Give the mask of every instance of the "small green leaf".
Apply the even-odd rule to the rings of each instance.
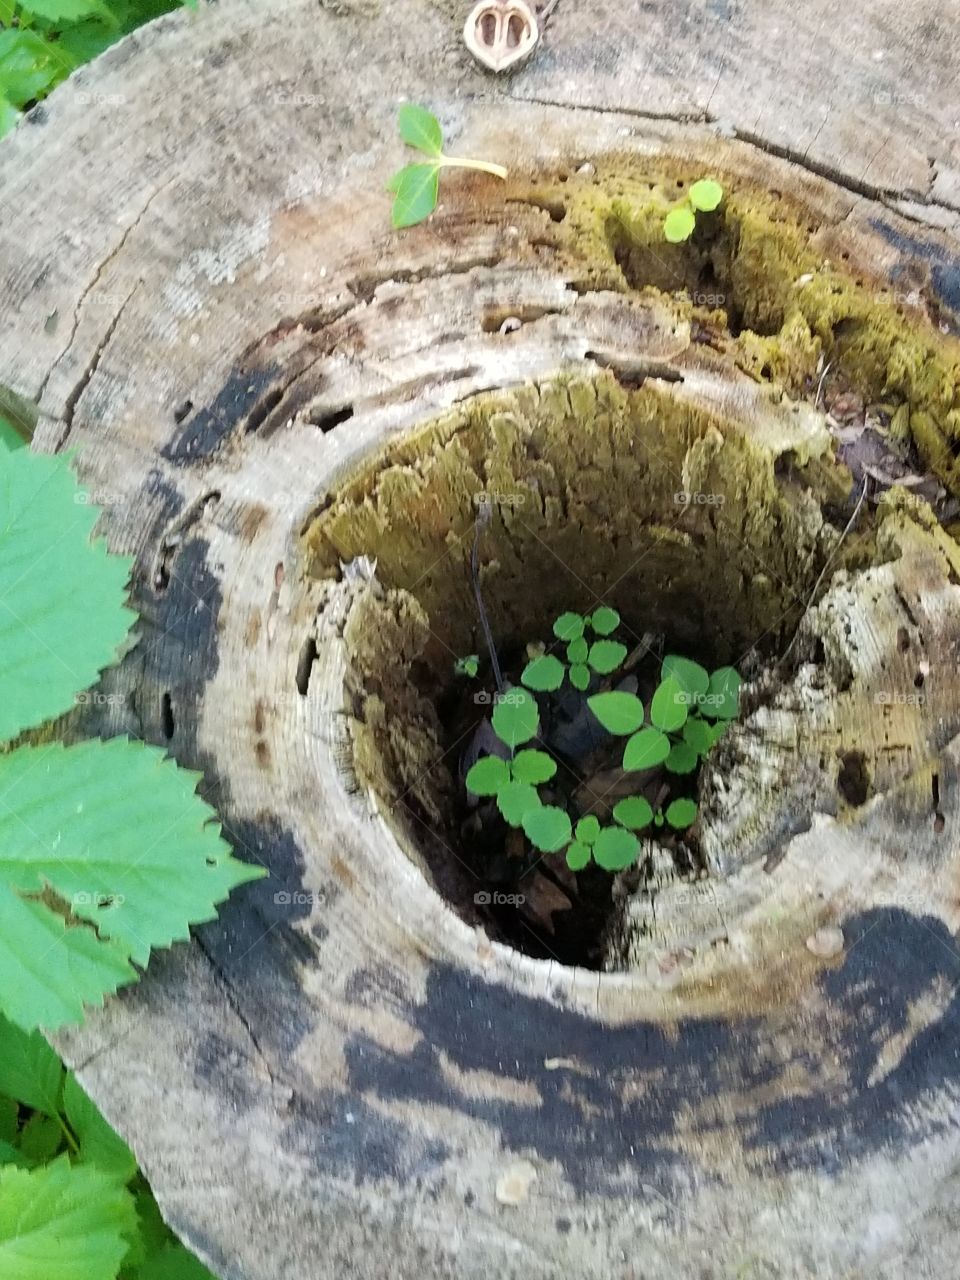
[[[585,619],[579,614],[568,612],[560,615],[555,622],[553,628],[554,635],[561,641],[569,642],[580,638],[583,634],[585,626]]]
[[[695,214],[686,204],[670,211],[665,218],[663,226],[665,239],[672,243],[679,243],[688,239],[694,231],[695,225]]]
[[[653,819],[653,811],[651,806],[645,798],[640,796],[631,796],[620,801],[614,806],[613,813],[615,820],[623,826],[635,830],[640,830],[649,825]]]
[[[587,700],[590,710],[605,729],[614,735],[623,736],[634,732],[643,724],[644,712],[642,701],[633,694],[617,691],[595,694]]]
[[[423,107],[412,103],[408,103],[401,106],[398,113],[398,125],[401,136],[408,145],[432,156],[438,156],[442,153],[443,139],[440,123],[434,115]]]
[[[721,739],[726,732],[729,726],[729,721],[718,721],[711,727],[711,745]]]
[[[670,753],[665,762],[665,768],[670,772],[682,775],[690,773],[696,768],[699,757],[697,751],[686,742],[679,742],[672,745]]]
[[[392,223],[395,228],[409,227],[425,220],[435,209],[438,197],[439,169],[434,163],[408,165],[394,176],[388,189],[396,193],[392,211]]]
[[[668,823],[676,829],[680,830],[689,827],[694,821],[697,815],[697,806],[695,801],[687,798],[680,798],[671,802],[666,811],[665,816]]]
[[[706,756],[714,742],[714,728],[697,715],[688,718],[683,727],[683,739],[699,756]]]
[[[680,729],[688,715],[688,696],[676,679],[672,676],[667,676],[659,685],[652,699],[650,710],[650,718],[653,725],[665,732],[674,732]]]
[[[192,1254],[179,1243],[170,1243],[157,1254],[151,1255],[136,1272],[132,1280],[217,1280],[210,1271]]]
[[[570,819],[564,810],[554,806],[543,806],[527,813],[522,824],[525,833],[535,847],[544,852],[556,852],[570,842],[572,833]]]
[[[63,1092],[64,1111],[71,1128],[80,1145],[80,1161],[94,1165],[103,1172],[111,1173],[122,1183],[128,1182],[136,1173],[137,1163],[133,1153],[106,1121],[71,1072],[67,1074]]]
[[[50,1116],[56,1115],[60,1109],[63,1069],[59,1058],[38,1031],[26,1032],[0,1014],[0,1094],[6,1095],[23,1105]]]
[[[575,831],[576,840],[587,845],[593,845],[601,829],[599,820],[593,815],[587,815],[578,821]]]
[[[695,662],[677,655],[667,655],[663,660],[661,670],[661,680],[671,675],[693,700],[698,695],[706,694],[709,682],[709,675],[705,668]]]
[[[592,851],[595,862],[604,869],[611,872],[623,870],[636,861],[640,846],[636,836],[622,827],[614,826],[605,828],[599,834]]]
[[[510,781],[503,785],[497,793],[497,805],[500,812],[509,825],[520,828],[526,815],[532,811],[541,807],[541,801],[536,788],[524,782]]]
[[[623,769],[633,771],[650,769],[664,762],[669,754],[672,745],[666,735],[653,728],[644,728],[630,738],[626,745],[623,758]]]
[[[601,640],[593,643],[589,651],[589,666],[600,675],[610,674],[618,668],[627,656],[627,650],[626,646],[618,642],[607,640]]]
[[[734,667],[723,667],[712,673],[702,708],[703,715],[712,719],[729,720],[738,716],[741,678]]]
[[[511,773],[514,780],[534,785],[546,782],[556,774],[557,768],[555,760],[545,752],[532,749],[526,749],[518,752],[512,760]]]
[[[588,666],[581,664],[574,664],[569,670],[569,675],[570,681],[574,688],[582,692],[586,690],[589,686],[590,680],[590,672]]]
[[[534,659],[525,666],[521,676],[522,684],[536,691],[547,692],[557,690],[562,684],[565,672],[564,666],[554,655],[544,655]]]
[[[569,662],[579,664],[585,663],[587,659],[589,648],[587,642],[583,637],[579,637],[568,645],[566,655]]]
[[[454,666],[455,674],[462,675],[472,678],[477,676],[479,669],[479,656],[475,654],[456,659]]]
[[[498,696],[492,716],[492,725],[497,735],[506,745],[512,749],[527,741],[537,733],[539,722],[538,706],[532,695],[524,689],[514,688],[503,694]]]
[[[510,779],[510,770],[508,764],[497,756],[488,755],[477,760],[469,770],[465,779],[466,788],[472,794],[478,796],[494,796]]]
[[[55,1157],[64,1142],[63,1130],[58,1119],[35,1112],[24,1125],[20,1133],[19,1146],[20,1152],[29,1165],[45,1164]]]
[[[621,618],[618,612],[613,608],[606,606],[600,606],[593,613],[590,619],[590,624],[595,633],[601,636],[608,636],[619,626]]]
[[[723,198],[723,187],[714,180],[703,179],[694,183],[689,190],[689,199],[695,209],[708,212],[717,208]]]
[[[83,1164],[72,1166],[64,1155],[52,1163],[28,1172],[8,1165],[0,1169],[0,1280],[65,1280],[114,1280],[137,1227],[132,1197],[115,1178]]]
[[[579,871],[586,867],[591,858],[591,853],[590,848],[583,844],[577,842],[573,842],[567,847],[566,854],[566,861],[569,868],[574,871]]]

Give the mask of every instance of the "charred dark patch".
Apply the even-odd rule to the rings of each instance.
[[[922,238],[909,235],[888,225],[882,218],[870,219],[871,226],[904,256],[906,264],[890,273],[893,283],[909,282],[912,277],[909,260],[919,260],[926,265],[929,276],[929,288],[919,290],[925,295],[929,292],[934,294],[937,303],[952,314],[948,316],[938,311],[937,319],[955,334],[960,333],[960,259],[945,247],[933,244]]]
[[[392,1180],[403,1186],[435,1174],[450,1156],[450,1148],[440,1141],[426,1140],[413,1129],[377,1112],[358,1097],[325,1091],[308,1099],[295,1094],[291,1109],[293,1116],[283,1140],[283,1146],[309,1158],[312,1167],[321,1175],[351,1179],[358,1185],[373,1180]]]
[[[196,1046],[193,1066],[195,1079],[204,1084],[213,1085],[217,1095],[237,1113],[246,1112],[257,1100],[251,1091],[251,1082],[256,1080],[257,1064],[236,1045],[214,1032],[208,1031],[202,1035]]]
[[[221,585],[207,563],[208,542],[198,538],[181,545],[162,591],[152,591],[141,607],[143,616],[151,625],[152,631],[146,634],[142,645],[146,668],[164,688],[176,693],[177,706],[189,712],[182,717],[194,723],[188,709],[196,706],[207,682],[215,675],[219,665],[217,621],[222,603]]]
[[[265,1049],[270,1046],[282,1054],[290,1054],[307,1029],[300,989],[300,968],[317,961],[313,941],[295,925],[311,916],[315,901],[303,882],[305,858],[291,831],[271,817],[259,822],[223,818],[223,832],[238,858],[268,868],[268,878],[240,887],[220,909],[220,918],[197,931],[205,953],[235,993],[242,993],[243,1008],[256,1012],[257,1031]],[[319,902],[329,910],[340,893],[332,881],[318,888]]]
[[[279,373],[279,367],[273,363],[262,369],[250,370],[235,368],[212,404],[197,411],[187,418],[175,439],[160,452],[168,461],[183,464],[210,457],[217,451],[227,437],[243,424],[255,418],[256,411],[276,393],[275,382]]]
[[[939,1021],[916,1036],[887,1074],[870,1083],[886,1044],[907,1027],[912,1003],[945,979],[955,991],[960,970],[950,935],[941,923],[891,908],[866,912],[843,925],[847,940],[844,963],[820,976],[820,992],[832,1008],[818,1023],[819,1041],[799,1031],[792,1040],[766,1019],[684,1019],[667,1026],[648,1021],[614,1029],[442,964],[432,969],[425,1003],[407,1014],[423,1037],[411,1054],[392,1053],[358,1036],[347,1047],[351,1088],[406,1102],[412,1100],[465,1113],[497,1130],[506,1148],[560,1162],[580,1193],[622,1194],[628,1178],[658,1185],[704,1152],[729,1145],[759,1167],[839,1169],[877,1149],[909,1145],[924,1139],[920,1103],[960,1076],[955,1048],[960,1027],[960,1003],[955,997]],[[543,1101],[533,1107],[505,1099],[476,1098],[455,1088],[440,1070],[441,1059],[466,1072],[483,1072],[536,1087]],[[734,1099],[739,1119],[732,1125],[714,1109],[717,1099]],[[574,1060],[577,1069],[546,1070],[543,1060],[555,1056]],[[750,1104],[757,1090],[780,1100]],[[701,1174],[718,1173],[704,1158]]]

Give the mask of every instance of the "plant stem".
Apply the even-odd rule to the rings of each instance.
[[[499,694],[503,692],[503,682],[494,640],[483,601],[479,575],[479,542],[481,529],[489,522],[492,516],[492,505],[488,502],[483,502],[478,508],[471,558],[471,573],[474,592],[485,640],[490,655],[492,668]]]
[[[458,167],[486,172],[503,179],[507,179],[508,171],[504,167],[493,163],[478,160],[450,157],[442,155],[436,159],[439,167]]]

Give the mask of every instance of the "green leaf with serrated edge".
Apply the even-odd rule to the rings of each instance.
[[[592,849],[594,861],[605,870],[612,872],[623,870],[636,861],[640,846],[636,836],[622,827],[605,827],[600,833]]]
[[[65,1116],[78,1142],[80,1150],[79,1157],[82,1162],[94,1165],[102,1171],[113,1175],[122,1183],[126,1183],[136,1175],[137,1161],[129,1148],[105,1120],[72,1073],[68,1073],[64,1084],[63,1099]]]
[[[98,14],[112,22],[115,21],[107,5],[100,0],[20,0],[21,8],[26,12],[52,23],[71,23],[92,14]]]
[[[571,839],[572,831],[569,817],[565,811],[555,806],[543,806],[527,813],[523,820],[523,829],[531,843],[543,852],[555,852],[567,845]]]
[[[695,227],[695,216],[693,212],[688,206],[684,205],[670,211],[665,218],[663,226],[665,239],[672,243],[679,243],[688,239],[692,234]]]
[[[565,672],[565,666],[553,655],[544,655],[534,659],[525,666],[521,676],[522,683],[529,688],[536,691],[547,692],[556,690],[561,686]]]
[[[568,612],[559,616],[553,625],[553,633],[560,641],[570,642],[579,638],[583,635],[586,620],[579,614]]]
[[[620,624],[620,615],[616,610],[607,606],[599,606],[592,614],[590,618],[590,624],[593,630],[598,636],[609,636]]]
[[[686,742],[678,742],[673,744],[665,762],[665,768],[670,772],[680,775],[689,774],[696,768],[699,758],[697,751]]]
[[[666,821],[677,830],[689,827],[695,819],[697,814],[697,806],[695,801],[687,798],[680,798],[671,802],[665,812]]]
[[[524,749],[516,754],[511,763],[511,773],[514,780],[534,785],[546,782],[556,774],[557,768],[555,760],[545,752],[531,749]]]
[[[163,1220],[155,1200],[142,1174],[138,1173],[129,1188],[134,1197],[138,1226],[137,1231],[131,1242],[130,1252],[125,1258],[121,1280],[125,1280],[127,1270],[132,1271],[131,1280],[139,1280],[139,1271],[134,1270],[152,1256],[162,1252],[177,1241]]]
[[[635,732],[643,723],[644,711],[642,701],[633,694],[617,691],[595,694],[587,700],[588,707],[603,727],[612,734],[622,736]]]
[[[137,616],[123,604],[132,559],[108,554],[102,540],[92,544],[90,536],[100,512],[77,485],[65,458],[22,450],[0,450],[0,654],[0,739],[6,740],[74,707],[76,695],[97,681],[100,670],[114,661],[118,647]]]
[[[392,209],[392,225],[398,229],[409,227],[425,220],[436,207],[439,183],[439,169],[436,164],[417,164],[407,166],[394,176],[388,189],[394,192],[395,197]]]
[[[589,650],[587,642],[583,637],[579,637],[568,645],[566,655],[569,662],[573,663],[582,664],[586,662]]]
[[[646,799],[640,796],[631,796],[620,801],[614,806],[613,816],[618,823],[627,828],[634,830],[641,830],[653,821],[653,809]]]
[[[723,196],[723,187],[715,181],[708,179],[703,179],[694,183],[689,190],[689,199],[695,209],[707,212],[712,211],[720,204]]]
[[[593,643],[590,648],[588,661],[591,668],[599,674],[604,675],[610,674],[618,668],[627,656],[627,647],[617,641],[601,640]]]
[[[217,1280],[206,1267],[180,1244],[176,1243],[170,1245],[161,1252],[149,1258],[137,1272],[133,1280]]]
[[[677,655],[667,655],[663,660],[661,668],[661,679],[672,676],[686,693],[692,697],[706,693],[709,682],[709,672],[699,664]]]
[[[691,716],[685,723],[682,730],[683,740],[701,756],[705,756],[709,752],[714,740],[713,727],[698,716]]]
[[[688,696],[674,677],[669,676],[661,681],[652,699],[650,709],[650,720],[655,727],[665,732],[675,732],[681,728],[688,715]]]
[[[739,711],[739,694],[741,678],[733,666],[719,669],[711,674],[708,689],[701,707],[702,714],[711,719],[729,720],[735,718]]]
[[[135,977],[127,959],[146,967],[152,950],[189,938],[189,926],[216,918],[216,908],[236,886],[264,875],[264,869],[237,861],[220,836],[213,811],[195,793],[199,774],[180,769],[159,750],[137,741],[118,739],[20,748],[0,758],[0,1011],[21,1025],[53,1027],[80,1019],[83,1002],[100,1003],[102,996]],[[44,902],[22,896],[38,894],[48,886],[77,919],[92,923],[97,929],[70,927]],[[34,955],[44,955],[43,967],[28,963]]]
[[[666,735],[653,728],[646,728],[631,736],[626,745],[623,758],[623,769],[630,771],[645,770],[661,764],[669,754],[671,744]]]
[[[494,731],[501,740],[512,749],[534,737],[539,726],[539,716],[537,702],[530,693],[523,689],[514,688],[498,696],[491,718]]]
[[[472,794],[479,796],[495,796],[500,788],[510,780],[510,768],[505,761],[496,756],[488,755],[476,761],[467,773],[465,780],[466,789]]]
[[[442,130],[439,122],[433,114],[423,107],[412,103],[406,103],[401,106],[398,113],[398,125],[401,136],[407,144],[429,155],[436,156],[441,155],[443,143]]]
[[[28,1172],[7,1165],[0,1170],[0,1280],[83,1280],[114,1280],[137,1226],[132,1197],[116,1179],[87,1165],[72,1166],[64,1155],[52,1163]]]
[[[526,815],[531,811],[540,807],[541,801],[536,788],[526,783],[515,781],[509,781],[497,792],[497,805],[500,812],[510,826],[520,827]]]
[[[588,846],[574,841],[566,849],[566,861],[569,868],[575,872],[584,869],[591,860],[591,851]]]
[[[16,106],[21,107],[42,95],[57,80],[58,70],[55,60],[56,51],[52,43],[35,31],[12,28],[0,31],[0,93]]]
[[[0,1014],[0,1093],[28,1107],[47,1115],[57,1115],[60,1109],[63,1068],[58,1056],[38,1031],[27,1032]]]
[[[58,1119],[35,1112],[24,1125],[21,1131],[18,1145],[24,1160],[31,1166],[45,1164],[55,1157],[64,1144],[64,1132]]]
[[[574,688],[582,692],[586,690],[589,686],[590,680],[590,673],[589,669],[586,665],[578,664],[574,664],[569,670],[569,675],[570,681]]]
[[[592,845],[596,839],[600,831],[600,824],[598,819],[593,815],[587,815],[579,820],[576,826],[575,832],[576,840],[588,845]]]

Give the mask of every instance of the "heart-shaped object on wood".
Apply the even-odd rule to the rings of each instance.
[[[535,13],[524,0],[480,0],[468,16],[464,29],[464,40],[472,55],[486,67],[495,72],[503,72],[529,57],[538,43],[540,34]]]

